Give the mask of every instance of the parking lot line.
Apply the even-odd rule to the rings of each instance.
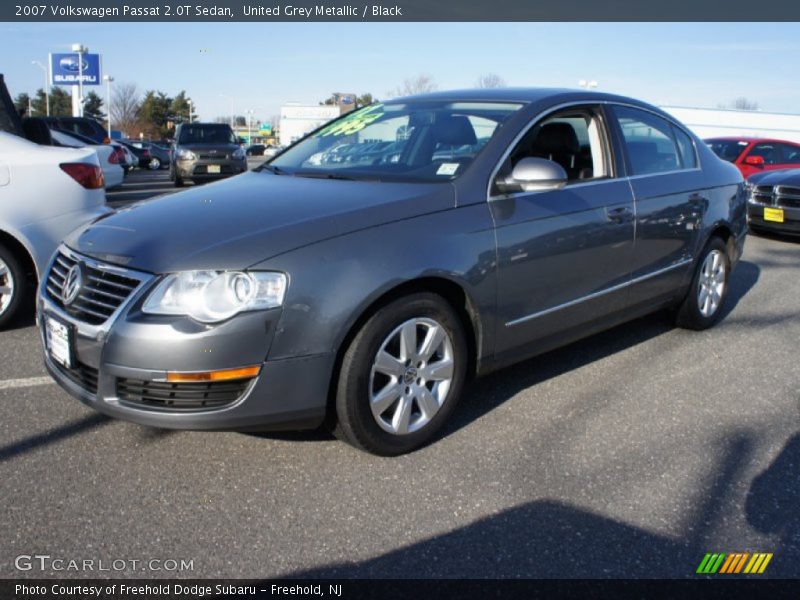
[[[5,389],[9,389],[31,387],[51,384],[55,382],[49,377],[43,376],[41,377],[37,377],[14,379],[0,380],[0,390]]]

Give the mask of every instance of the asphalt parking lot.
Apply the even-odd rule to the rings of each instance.
[[[774,552],[765,577],[800,577],[800,360],[800,241],[751,236],[732,280],[726,317],[718,327],[702,333],[674,329],[664,313],[644,318],[471,383],[454,419],[437,442],[410,455],[387,460],[361,453],[321,432],[265,434],[170,432],[107,419],[89,410],[44,377],[36,328],[30,321],[0,335],[0,577],[76,576],[273,578],[278,576],[423,578],[436,577],[691,577],[706,552]],[[193,571],[140,571],[140,567],[102,573],[15,569],[15,556],[39,553],[66,560],[192,560]],[[108,199],[116,206],[173,190],[165,172],[137,172]]]

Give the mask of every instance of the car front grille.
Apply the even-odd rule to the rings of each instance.
[[[776,205],[780,207],[789,208],[800,208],[800,188],[796,187],[784,186],[775,186]]]
[[[800,208],[800,187],[779,185],[777,186],[756,186],[753,190],[752,199],[759,204],[784,208]]]
[[[78,296],[69,306],[65,305],[62,296],[63,288],[68,272],[79,261],[59,251],[50,269],[46,289],[51,300],[62,309],[80,320],[96,325],[104,323],[131,294],[141,282],[137,279],[118,274],[85,262],[87,277]]]
[[[53,361],[54,366],[59,372],[86,391],[94,395],[97,393],[98,385],[98,370],[94,368],[79,362],[75,363],[72,368],[68,368],[60,363]]]
[[[150,381],[124,378],[117,378],[117,396],[122,401],[142,407],[148,407],[166,409],[173,411],[182,411],[205,410],[224,407],[235,402],[245,393],[252,379],[243,379],[230,381],[178,383]]]
[[[197,158],[204,160],[228,160],[228,154],[220,154],[216,153],[214,154],[199,154]]]
[[[752,196],[754,201],[763,204],[771,204],[772,200],[772,186],[756,186],[753,190]]]

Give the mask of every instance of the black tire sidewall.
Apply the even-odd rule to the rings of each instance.
[[[465,380],[467,365],[467,348],[463,325],[454,310],[438,295],[427,293],[419,293],[395,301],[378,310],[363,326],[350,345],[343,359],[336,394],[336,407],[338,426],[349,442],[372,453],[389,456],[410,452],[430,441],[454,410]],[[369,406],[369,382],[372,363],[383,341],[398,326],[412,318],[433,318],[446,329],[453,343],[454,361],[454,376],[450,389],[443,405],[431,421],[420,431],[400,436],[384,431],[375,421]]]
[[[706,245],[697,263],[690,288],[686,298],[680,309],[679,316],[679,324],[685,327],[701,330],[712,326],[720,320],[724,311],[724,306],[729,293],[731,268],[730,258],[727,252],[727,246],[721,238],[713,237]],[[698,289],[703,265],[707,257],[714,250],[721,251],[726,268],[724,289],[719,305],[714,313],[707,317],[702,314],[698,302]]]

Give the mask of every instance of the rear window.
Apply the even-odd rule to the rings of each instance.
[[[0,131],[3,131],[24,137],[19,116],[15,108],[4,82],[2,74],[0,76]]]
[[[237,140],[232,131],[229,125],[219,124],[206,124],[202,125],[192,125],[182,126],[178,141],[179,144],[192,144],[197,143],[204,144],[236,144]]]

